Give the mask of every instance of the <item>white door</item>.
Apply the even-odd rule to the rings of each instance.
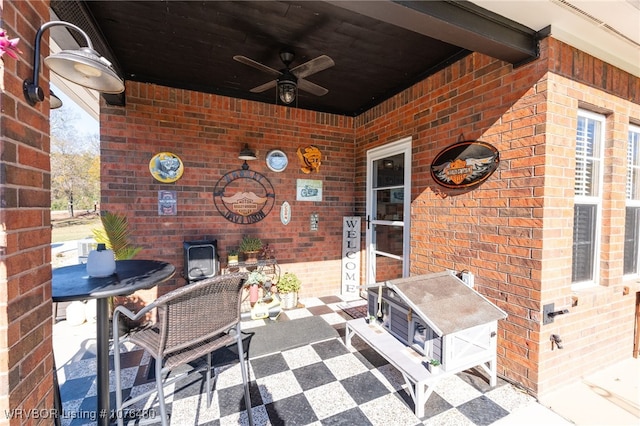
[[[366,285],[370,285],[392,279],[409,276],[410,224],[411,184],[411,137],[367,151],[366,241],[367,265]]]

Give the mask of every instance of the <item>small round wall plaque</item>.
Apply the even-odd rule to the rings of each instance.
[[[164,183],[171,183],[177,181],[182,176],[184,169],[181,159],[175,154],[168,152],[162,152],[157,154],[150,160],[149,169],[153,177],[157,180]]]
[[[266,163],[269,169],[275,172],[281,172],[285,170],[288,164],[288,158],[284,152],[276,149],[277,150],[272,150],[267,154],[266,159]]]

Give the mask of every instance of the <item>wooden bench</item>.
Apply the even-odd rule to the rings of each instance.
[[[415,405],[415,415],[419,418],[424,417],[424,409],[426,402],[433,391],[433,387],[443,378],[456,373],[441,370],[434,374],[428,370],[423,357],[413,349],[407,346],[377,324],[367,324],[364,318],[347,321],[345,332],[345,345],[351,349],[351,339],[354,334],[359,337],[382,356],[402,374]]]

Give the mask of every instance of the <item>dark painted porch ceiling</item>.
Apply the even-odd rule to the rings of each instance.
[[[273,1],[52,1],[51,6],[58,18],[75,24],[86,30],[98,51],[113,62],[115,68],[124,79],[271,103],[276,103],[276,88],[253,94],[250,90],[273,79],[271,75],[234,60],[235,55],[245,56],[276,70],[284,68],[279,56],[280,49],[289,48],[296,53],[291,68],[322,55],[328,55],[336,64],[305,79],[329,90],[325,96],[316,96],[299,90],[297,107],[352,116],[361,113],[473,51],[481,52],[517,65],[536,57],[538,36],[535,31],[465,1],[307,1],[295,2]],[[104,95],[109,103],[120,104],[127,100],[125,95]]]

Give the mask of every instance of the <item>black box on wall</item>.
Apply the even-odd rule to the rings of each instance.
[[[215,276],[219,273],[219,264],[217,252],[217,240],[207,240],[203,241],[186,241],[183,243],[184,251],[184,276],[187,281],[195,281]]]

